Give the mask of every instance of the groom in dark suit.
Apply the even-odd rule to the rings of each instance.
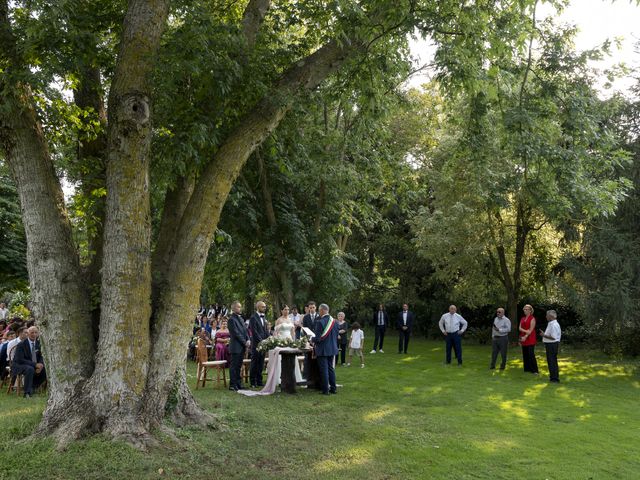
[[[243,361],[246,348],[250,346],[249,334],[243,318],[241,314],[242,306],[239,301],[235,301],[231,306],[232,314],[229,319],[228,325],[230,337],[230,343],[229,348],[231,356],[230,375],[230,385],[229,389],[236,391],[243,388],[241,377],[241,368]]]
[[[320,377],[322,394],[337,394],[335,372],[333,362],[335,357],[338,353],[337,339],[338,335],[337,321],[329,316],[329,307],[325,304],[320,304],[319,309],[320,317],[316,320],[313,331],[315,335],[313,339],[314,348],[320,372]]]
[[[263,340],[270,336],[267,328],[265,316],[266,308],[266,304],[262,301],[256,302],[256,311],[249,320],[249,329],[251,333],[251,354],[250,377],[250,383],[252,387],[259,387],[263,386],[262,375],[264,367],[265,354],[257,350],[259,343]]]
[[[16,347],[15,353],[12,364],[12,376],[23,374],[24,378],[24,398],[32,397],[33,390],[43,383],[46,379],[46,372],[44,368],[44,362],[40,350],[40,345],[38,341],[39,332],[38,327],[32,326],[27,331],[27,338],[21,341]]]
[[[315,326],[315,322],[318,317],[316,310],[316,303],[313,301],[308,301],[304,308],[306,312],[303,318],[302,322],[302,326],[311,330],[314,331]],[[309,355],[305,355],[303,376],[308,382],[310,378],[309,372],[310,373],[312,368],[311,359]],[[300,336],[306,336],[306,332],[302,331]]]
[[[413,312],[410,312],[408,308],[408,304],[403,304],[403,309],[398,315],[396,323],[396,327],[399,333],[399,348],[398,353],[407,353],[408,344],[412,329],[414,320],[414,316]]]

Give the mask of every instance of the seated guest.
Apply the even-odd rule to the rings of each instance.
[[[20,326],[16,330],[12,330],[14,333],[14,339],[7,343],[6,358],[7,364],[10,364],[13,359],[15,354],[16,348],[19,343],[27,338],[27,328]]]
[[[24,378],[24,397],[28,398],[32,396],[33,390],[43,383],[46,379],[46,373],[43,360],[40,349],[40,345],[38,341],[39,331],[36,326],[32,326],[27,331],[27,338],[20,342],[15,349],[15,353],[12,364],[12,375],[18,375],[22,374]]]
[[[8,346],[10,342],[16,338],[16,331],[10,330],[3,335],[2,342],[0,346],[0,380],[2,380],[6,377],[7,373],[8,359]]]
[[[227,324],[227,318],[223,316],[220,327],[215,334],[215,360],[227,360],[227,366],[229,366],[231,358],[229,348],[230,335]]]

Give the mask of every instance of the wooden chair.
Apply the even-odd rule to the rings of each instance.
[[[241,371],[241,377],[242,379],[246,384],[249,380],[251,359],[247,358],[248,354],[248,349],[246,349],[245,353],[245,357],[242,364]]]
[[[16,343],[8,354],[9,361],[7,368],[9,373],[8,376],[9,380],[8,385],[7,394],[11,394],[13,390],[19,396],[22,392],[23,387],[24,383],[24,377],[22,374],[14,375],[12,372],[12,367],[13,357],[17,345]]]
[[[220,374],[222,371],[222,378],[224,386],[227,387],[226,372],[226,360],[210,361],[208,359],[208,352],[205,344],[202,339],[198,339],[196,350],[196,356],[198,364],[197,369],[197,375],[196,390],[200,387],[201,382],[204,389],[207,380],[215,381],[213,378],[207,378],[208,369],[216,369],[216,383],[220,384]]]

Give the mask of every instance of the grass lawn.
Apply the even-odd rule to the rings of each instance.
[[[490,347],[463,344],[464,367],[443,366],[444,343],[412,340],[408,356],[395,354],[396,338],[389,338],[387,354],[366,355],[366,367],[337,368],[339,395],[327,397],[305,390],[294,396],[279,394],[270,397],[248,398],[213,386],[194,392],[203,406],[217,414],[221,425],[217,430],[178,429],[179,442],[166,438],[161,447],[147,453],[97,437],[78,442],[62,453],[56,452],[51,440],[23,440],[37,423],[45,403],[42,395],[28,401],[0,392],[0,479],[131,479],[136,478],[315,479],[575,479],[640,479],[640,383],[638,361],[616,362],[597,353],[560,347],[560,385],[548,384],[543,346],[537,347],[540,376],[523,373],[519,349],[512,349],[506,372],[488,371]],[[194,383],[195,367],[191,365],[190,373]]]

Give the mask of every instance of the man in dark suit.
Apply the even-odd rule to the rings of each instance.
[[[335,372],[333,362],[334,358],[338,353],[337,339],[338,335],[338,329],[336,320],[329,316],[329,307],[325,304],[320,304],[319,309],[320,316],[315,322],[313,344],[320,372],[320,377],[322,394],[337,394]]]
[[[379,352],[384,353],[383,349],[383,345],[386,329],[389,324],[389,318],[387,313],[385,310],[385,306],[381,303],[376,311],[373,316],[373,324],[375,328],[375,334],[373,348],[370,353],[375,354],[379,345]]]
[[[313,301],[309,301],[305,306],[305,314],[302,321],[302,326],[311,330],[314,331],[315,326],[315,322],[318,317],[316,310],[316,303]],[[309,374],[312,368],[310,355],[305,355],[303,376],[309,382]],[[306,332],[302,331],[300,336],[306,336]]]
[[[241,374],[241,369],[246,348],[250,346],[249,334],[244,319],[241,314],[242,306],[239,301],[235,301],[231,307],[232,313],[229,319],[228,324],[230,339],[229,349],[231,354],[230,377],[230,385],[229,389],[235,391],[243,389]]]
[[[408,304],[404,303],[403,306],[403,310],[399,313],[397,318],[396,327],[399,333],[399,348],[398,353],[407,353],[408,344],[412,329],[414,320],[414,316],[413,312],[410,312],[408,308]]]
[[[259,343],[263,340],[269,337],[269,333],[265,317],[266,305],[263,301],[258,301],[255,306],[256,311],[249,320],[249,329],[251,333],[251,354],[250,377],[250,383],[252,387],[259,387],[263,386],[262,377],[264,366],[265,354],[257,350]]]
[[[34,387],[35,389],[46,380],[46,372],[44,368],[44,362],[42,357],[38,340],[39,331],[37,327],[33,326],[27,330],[27,338],[18,344],[13,358],[12,367],[12,375],[23,375],[24,381],[24,397],[28,398],[32,396]]]
[[[309,328],[313,331],[316,319],[319,317],[316,311],[316,303],[313,301],[309,301],[306,306],[308,313],[305,314],[303,318],[303,327]]]

